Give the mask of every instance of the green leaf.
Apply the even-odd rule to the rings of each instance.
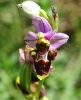
[[[24,90],[30,93],[30,89],[31,77],[32,72],[32,68],[28,63],[23,66],[22,67],[20,74],[20,84]]]

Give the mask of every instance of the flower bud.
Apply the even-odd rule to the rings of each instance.
[[[27,15],[27,17],[31,17],[30,18],[34,16],[39,15],[40,10],[40,6],[35,3],[32,1],[24,1],[26,2],[21,2],[23,3],[16,5],[23,10]]]

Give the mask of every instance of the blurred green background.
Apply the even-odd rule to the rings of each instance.
[[[81,0],[36,0],[32,0],[34,1],[40,5],[42,9],[46,10],[46,11],[51,17],[51,12],[50,5],[53,5],[56,9],[58,13],[60,18],[59,25],[59,32],[63,32],[69,35],[70,38],[68,42],[59,49],[58,50],[58,56],[56,60],[52,62],[52,65],[56,68],[56,72],[52,73],[47,77],[45,81],[46,93],[47,97],[51,99],[49,100],[81,100]],[[25,98],[20,91],[16,88],[15,81],[16,77],[19,75],[20,71],[20,67],[21,65],[19,61],[19,56],[18,49],[24,47],[25,44],[24,43],[23,38],[25,34],[27,34],[28,30],[33,31],[35,30],[31,23],[31,20],[27,18],[24,14],[17,6],[17,4],[18,4],[24,1],[25,0],[0,0],[0,100],[26,100]]]

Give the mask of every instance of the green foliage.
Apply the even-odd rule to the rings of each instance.
[[[66,1],[58,0],[32,0],[35,1],[40,5],[42,9],[46,10],[50,17],[51,13],[50,5],[56,6],[54,7],[56,8],[59,15],[59,21],[60,19],[59,26],[59,31],[63,32],[69,35],[70,38],[68,43],[66,44],[58,50],[58,56],[56,60],[52,62],[53,66],[56,68],[56,72],[52,73],[46,78],[45,82],[46,90],[46,94],[49,99],[50,97],[50,100],[81,100],[81,37],[81,12],[80,14],[81,8],[80,2],[79,0],[70,2],[70,0]],[[29,19],[24,16],[23,12],[22,12],[17,8],[17,4],[23,2],[23,0],[0,0],[0,100],[26,100],[23,96],[21,92],[16,88],[15,81],[16,77],[20,74],[20,68],[21,66],[19,62],[19,58],[18,49],[22,47],[24,47],[23,38],[26,33],[30,30],[34,30],[31,24]]]

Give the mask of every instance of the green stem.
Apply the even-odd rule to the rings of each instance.
[[[42,80],[40,80],[36,90],[35,97],[37,99],[39,97],[40,91],[44,81],[44,79]]]

